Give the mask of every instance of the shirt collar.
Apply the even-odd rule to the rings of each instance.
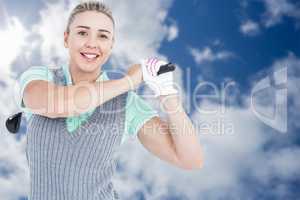
[[[62,68],[63,68],[64,76],[65,76],[67,85],[72,85],[72,81],[71,76],[69,69],[69,67],[65,65],[63,65]],[[98,77],[96,81],[99,82],[97,81],[104,80],[108,80],[108,78],[105,71],[102,71],[102,72],[99,77]]]

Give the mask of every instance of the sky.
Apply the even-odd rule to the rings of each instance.
[[[202,169],[193,171],[186,171],[175,167],[151,155],[140,143],[137,138],[132,138],[122,146],[118,155],[117,173],[114,178],[114,184],[123,199],[185,199],[190,200],[209,199],[299,199],[300,193],[297,189],[300,185],[300,138],[299,134],[300,60],[300,2],[296,0],[230,0],[226,1],[206,0],[181,1],[177,0],[120,0],[104,1],[111,7],[116,23],[116,43],[111,58],[104,67],[108,69],[121,69],[126,71],[131,64],[136,63],[141,59],[154,56],[167,60],[176,64],[175,82],[179,85],[184,108],[195,125],[204,156],[204,165]],[[68,14],[78,1],[70,1],[45,0],[37,1],[29,0],[25,3],[15,0],[0,0],[0,44],[1,59],[0,87],[3,95],[0,95],[0,200],[26,200],[29,188],[29,171],[25,154],[26,142],[26,121],[22,120],[21,133],[15,135],[9,134],[5,127],[5,121],[8,116],[18,111],[18,79],[22,73],[31,66],[58,66],[68,62],[68,55],[63,46],[63,32]],[[144,95],[152,92],[146,87],[142,87],[137,92],[163,115],[159,108],[159,101]]]

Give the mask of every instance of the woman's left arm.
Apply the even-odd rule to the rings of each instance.
[[[155,117],[145,123],[138,133],[138,138],[145,148],[155,155],[161,159],[173,164],[180,168],[187,169],[200,169],[203,164],[203,157],[201,148],[197,137],[195,128],[189,118],[185,112],[180,99],[178,95],[170,95],[166,96],[160,96],[159,99],[164,111],[167,115],[167,121],[162,120],[158,117]]]

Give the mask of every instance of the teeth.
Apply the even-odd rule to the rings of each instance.
[[[98,55],[91,54],[82,54],[85,56],[90,59],[98,57],[96,56]]]

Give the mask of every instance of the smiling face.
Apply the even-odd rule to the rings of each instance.
[[[70,24],[69,31],[64,33],[64,43],[65,47],[69,49],[70,61],[70,67],[75,68],[77,71],[81,71],[85,73],[90,73],[98,71],[101,66],[105,63],[110,56],[114,40],[114,28],[113,23],[109,17],[102,13],[94,11],[87,11],[80,13],[76,14],[74,21]]]

